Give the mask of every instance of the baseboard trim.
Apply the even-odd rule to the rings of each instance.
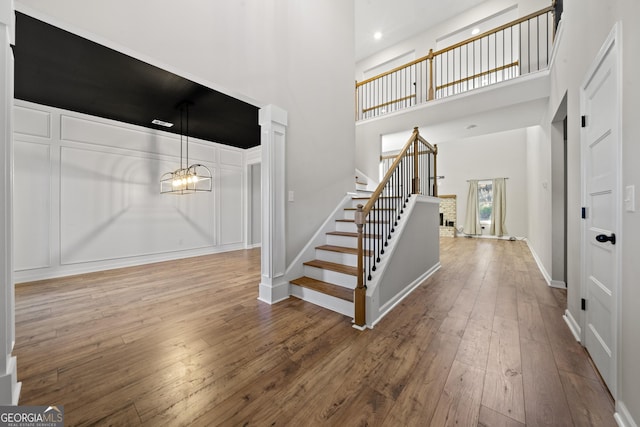
[[[566,283],[563,281],[555,280],[551,280],[549,284],[550,287],[561,289],[567,289]]]
[[[284,281],[269,284],[269,283],[260,282],[259,287],[259,293],[258,300],[266,303],[272,305],[285,300],[290,297],[289,281]]]
[[[552,286],[551,281],[552,283],[551,278],[549,274],[545,268],[541,260],[538,255],[534,249],[531,245],[528,239],[525,239],[525,240],[530,251],[539,269],[548,285],[548,286]]]
[[[9,359],[6,373],[1,375],[0,376],[0,405],[18,405],[22,383],[17,381],[17,364],[16,357],[14,356]]]
[[[638,427],[638,424],[634,420],[628,410],[624,403],[619,400],[616,403],[616,413],[614,414],[614,418],[617,423],[621,427]]]
[[[567,309],[564,314],[563,317],[573,335],[577,342],[581,342],[581,329],[569,310]]]

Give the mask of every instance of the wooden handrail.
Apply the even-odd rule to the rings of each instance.
[[[407,96],[393,100],[374,106],[366,108],[362,110],[363,113],[387,106],[395,103],[404,101],[413,98],[417,96],[414,94]]]
[[[436,56],[483,38],[536,17],[551,12],[555,12],[554,6],[550,6],[543,9],[520,18],[516,19],[491,30],[485,32],[464,40],[451,46],[435,51],[430,50],[429,54],[385,72],[356,83],[356,88],[386,76],[424,61],[432,59]]]
[[[367,79],[360,82],[356,82],[356,89],[361,86],[378,79],[394,73],[403,69],[419,63],[424,61],[428,59],[429,55],[422,57],[405,64],[404,64],[386,72],[380,74]]]
[[[395,159],[398,155],[400,153],[395,153],[397,154],[392,154],[384,156],[381,155],[380,158],[381,161],[389,159]],[[419,151],[418,153],[419,155],[430,154],[434,152],[429,150],[428,150],[426,151]]]
[[[490,35],[519,24],[541,15],[545,14],[549,12],[554,12],[554,6],[550,6],[543,9],[520,18],[514,20],[495,28],[467,39],[448,47],[442,49],[433,53],[433,57],[434,56],[440,55],[449,51],[481,39]]]
[[[519,61],[515,61],[515,62],[498,67],[479,73],[451,82],[438,86],[436,86],[436,90],[439,90],[448,87],[470,80],[487,75],[492,73],[501,71],[519,65]]]
[[[408,141],[396,156],[395,160],[365,205],[358,204],[354,219],[357,229],[358,241],[357,246],[358,254],[357,269],[358,273],[356,287],[354,291],[354,322],[356,327],[363,328],[366,323],[366,314],[365,309],[366,295],[364,241],[365,225],[371,212],[378,201],[388,199],[404,199],[400,204],[406,203],[409,194],[405,192],[406,187],[401,192],[387,193],[382,197],[385,191],[390,191],[388,186],[404,158],[409,155],[414,157],[410,160],[412,165],[409,170],[413,175],[404,174],[408,184],[408,178],[411,177],[411,194],[420,194],[419,155],[424,154],[434,154],[433,171],[434,182],[437,173],[435,156],[437,155],[437,146],[432,145],[419,135],[418,127],[415,127]],[[397,221],[394,215],[387,220],[390,231],[387,236],[390,240],[394,225]],[[371,280],[371,271],[375,271],[375,262],[367,259],[367,264],[369,268],[369,276],[367,280]],[[379,240],[373,247],[381,248],[383,241]],[[380,262],[379,256],[385,253],[382,249],[377,256],[377,262]],[[431,194],[437,194],[437,188],[435,184]],[[427,150],[418,148],[421,143]],[[400,213],[402,212],[402,208],[398,208]],[[388,241],[384,242],[385,247]]]
[[[416,126],[413,131],[411,136],[390,167],[382,180],[374,192],[371,196],[367,203],[363,208],[363,213],[365,217],[369,214],[373,206],[382,193],[386,185],[389,181],[392,176],[394,171],[408,151],[416,138],[418,137],[419,133],[418,129]]]

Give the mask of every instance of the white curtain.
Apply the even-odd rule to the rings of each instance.
[[[493,199],[493,205],[491,218],[490,235],[502,236],[508,233],[505,226],[506,212],[506,178],[495,178],[492,183]]]
[[[469,180],[469,189],[467,201],[466,216],[464,226],[464,233],[470,235],[476,235],[481,234],[481,227],[479,222],[478,201],[478,180]]]

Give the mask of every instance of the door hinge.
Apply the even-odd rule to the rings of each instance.
[[[581,127],[586,127],[586,117],[587,116],[583,115],[581,117]]]
[[[586,299],[582,298],[581,301],[581,308],[584,312],[586,309]]]
[[[582,219],[586,219],[587,217],[587,209],[586,207],[582,207],[581,210],[581,217]]]

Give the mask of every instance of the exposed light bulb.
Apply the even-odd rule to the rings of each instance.
[[[197,175],[193,175],[192,180],[193,183],[197,183],[199,179]]]
[[[374,39],[376,40],[380,40],[382,37],[382,33],[379,31],[378,31],[374,33]]]

